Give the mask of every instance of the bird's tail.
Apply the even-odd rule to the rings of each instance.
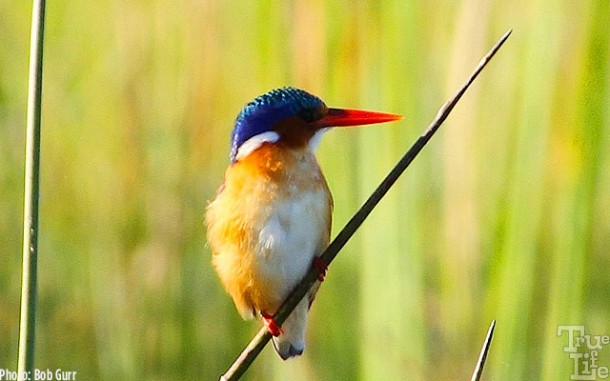
[[[309,305],[308,298],[304,298],[297,306],[282,325],[282,333],[278,336],[272,338],[273,344],[276,351],[283,360],[300,355],[303,353],[305,346],[305,334],[307,325]]]

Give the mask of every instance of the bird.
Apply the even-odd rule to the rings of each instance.
[[[394,114],[350,109],[330,108],[319,98],[303,90],[292,87],[284,87],[269,91],[246,104],[237,116],[231,135],[230,162],[224,176],[224,181],[206,210],[207,237],[212,253],[212,263],[224,287],[231,296],[238,311],[245,320],[260,317],[271,335],[275,350],[283,360],[303,354],[308,312],[328,266],[319,257],[328,246],[330,240],[333,199],[327,183],[314,154],[323,134],[333,127],[355,126],[388,122],[398,120],[401,116]],[[280,327],[272,317],[284,300],[309,270],[313,265],[323,274]]]

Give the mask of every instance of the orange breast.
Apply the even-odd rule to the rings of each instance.
[[[279,305],[305,273],[314,255],[319,255],[328,245],[330,234],[332,199],[326,182],[313,155],[306,148],[294,149],[275,144],[266,143],[245,158],[231,165],[226,171],[224,187],[207,209],[208,240],[213,251],[213,263],[224,286],[233,298],[237,308],[244,318],[252,317],[257,311],[275,312]]]

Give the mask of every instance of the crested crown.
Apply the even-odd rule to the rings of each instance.
[[[267,93],[257,97],[246,105],[237,116],[231,138],[231,162],[235,162],[238,151],[240,146],[249,139],[255,136],[272,130],[273,126],[278,122],[285,118],[297,116],[307,122],[312,122],[321,116],[321,110],[326,107],[321,99],[305,91],[291,87],[284,87],[272,90]]]

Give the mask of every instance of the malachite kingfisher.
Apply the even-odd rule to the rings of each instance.
[[[290,86],[268,92],[248,103],[237,116],[231,138],[230,164],[225,173],[224,181],[215,198],[208,206],[206,215],[208,241],[213,252],[212,261],[222,283],[233,299],[238,311],[245,320],[260,316],[272,335],[275,350],[283,360],[303,354],[308,313],[320,283],[316,282],[308,294],[298,305],[281,327],[273,320],[273,316],[283,301],[300,281],[313,264],[325,274],[326,266],[319,257],[329,244],[333,203],[329,188],[314,155],[322,135],[331,127],[364,125],[400,120],[400,115],[359,110],[328,108],[322,100],[302,90]]]

